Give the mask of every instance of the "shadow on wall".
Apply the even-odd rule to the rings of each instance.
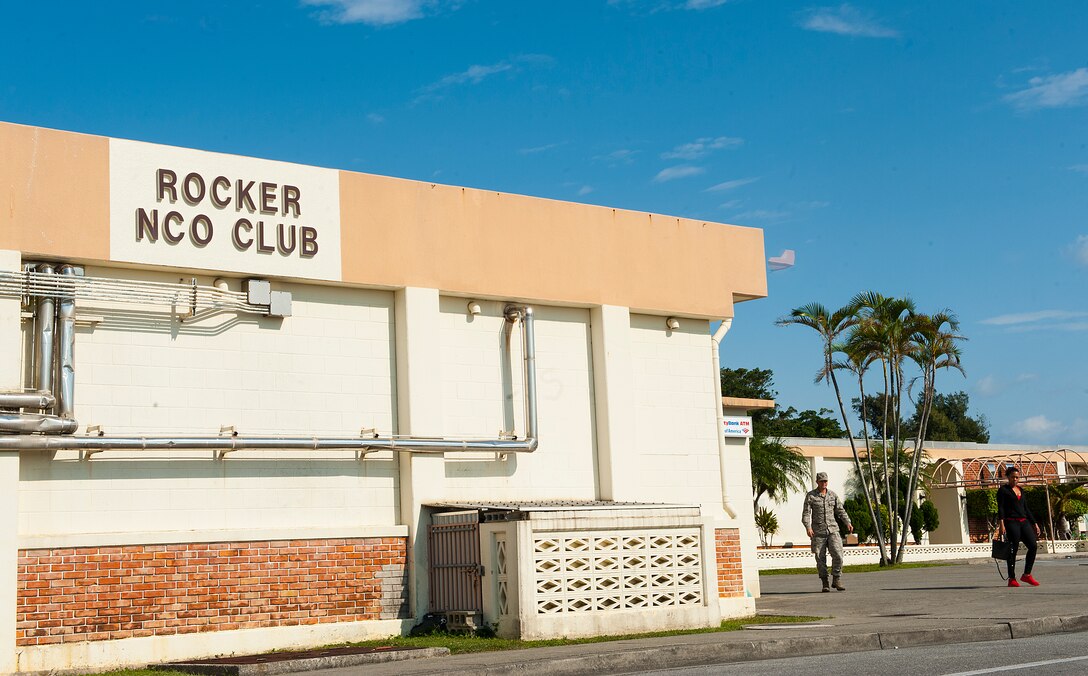
[[[57,459],[52,452],[24,453],[20,465],[20,482],[46,481],[120,481],[171,479],[201,480],[243,478],[306,478],[339,476],[397,479],[397,462],[386,453],[372,455],[366,460],[357,460],[353,451],[343,451],[344,458],[314,458],[285,452],[275,458],[248,458],[231,455],[222,460],[207,457],[211,452],[199,451],[206,458],[178,457],[182,453],[189,454],[193,451],[179,451],[172,453],[156,452],[156,457],[137,456],[121,451],[106,451],[107,456],[86,460],[75,457]]]

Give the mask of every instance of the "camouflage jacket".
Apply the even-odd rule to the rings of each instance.
[[[828,490],[822,495],[818,488],[806,493],[802,515],[802,522],[806,529],[811,528],[815,533],[819,534],[839,531],[839,521],[848,526],[851,525],[849,517],[843,506],[841,499],[832,491]]]

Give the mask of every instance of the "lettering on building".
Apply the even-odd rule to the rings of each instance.
[[[320,248],[317,227],[299,222],[305,220],[302,190],[297,186],[245,177],[209,176],[196,172],[180,172],[171,168],[159,167],[154,176],[154,198],[156,206],[135,208],[134,219],[136,241],[176,245],[186,242],[200,250],[218,238],[228,238],[237,251],[263,255],[311,259],[318,255]],[[199,213],[187,217],[172,206],[180,204],[199,209]]]

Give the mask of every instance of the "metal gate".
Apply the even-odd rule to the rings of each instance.
[[[428,531],[430,598],[430,612],[482,612],[482,573],[478,511],[435,514]]]

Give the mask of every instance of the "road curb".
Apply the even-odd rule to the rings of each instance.
[[[296,672],[379,664],[397,661],[449,656],[449,648],[419,648],[408,650],[395,650],[357,654],[333,655],[309,658],[276,660],[250,664],[227,664],[217,663],[213,660],[202,662],[198,660],[153,665],[149,669],[177,671],[190,674],[201,674],[211,676],[268,676]]]
[[[468,676],[576,676],[586,674],[621,673],[703,665],[745,662],[781,658],[894,649],[928,645],[967,643],[1024,638],[1048,634],[1088,631],[1088,615],[1032,618],[994,624],[911,631],[804,637],[712,644],[682,644],[582,655],[514,661],[493,665],[458,663],[456,673]],[[441,666],[436,664],[436,673],[452,673]]]

